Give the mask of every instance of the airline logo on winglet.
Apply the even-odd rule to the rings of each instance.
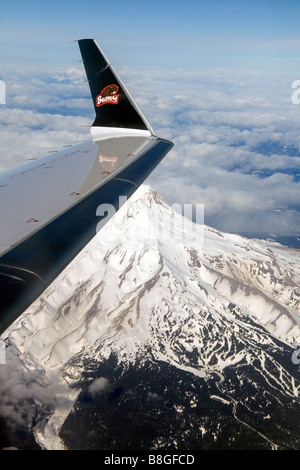
[[[119,100],[119,96],[118,91],[119,87],[115,84],[111,84],[111,85],[106,86],[96,98],[96,106],[99,107],[105,104],[118,104]]]

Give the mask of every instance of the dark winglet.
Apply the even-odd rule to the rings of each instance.
[[[146,119],[130,95],[120,78],[99,47],[93,39],[81,39],[78,42],[89,84],[96,114],[96,117],[92,127],[120,128],[133,129],[147,131],[154,136],[155,133]]]

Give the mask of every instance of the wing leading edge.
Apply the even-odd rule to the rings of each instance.
[[[112,204],[117,211],[119,207],[119,196],[131,196],[174,145],[169,141],[158,137],[95,42],[91,38],[78,41],[88,79],[96,115],[91,131],[93,139],[30,163],[0,176],[0,335],[35,300],[95,235],[99,219],[96,215],[99,204]]]

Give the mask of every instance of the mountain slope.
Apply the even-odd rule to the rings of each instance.
[[[292,343],[300,339],[300,271],[300,252],[261,240],[250,240],[202,226],[201,230],[164,204],[155,192],[144,186],[124,206],[46,292],[19,320],[7,333],[8,360],[25,371],[21,380],[28,393],[28,399],[14,400],[22,411],[34,400],[34,412],[30,418],[30,425],[38,443],[45,448],[182,448],[300,448],[300,427],[299,370],[292,360]],[[2,408],[4,416],[12,401],[3,384],[5,398]],[[115,433],[116,418],[124,431]]]

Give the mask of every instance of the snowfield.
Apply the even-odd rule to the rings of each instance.
[[[28,403],[14,395],[14,389],[7,387],[21,384],[36,397],[35,412],[38,416],[44,402],[49,408],[48,419],[36,419],[33,431],[38,443],[45,449],[64,449],[64,444],[57,434],[81,391],[77,387],[83,372],[84,357],[99,361],[108,359],[113,352],[121,364],[133,364],[137,358],[145,357],[164,362],[202,378],[216,373],[221,387],[225,369],[230,367],[241,368],[247,365],[258,367],[265,380],[280,393],[294,399],[299,398],[299,384],[272,355],[272,351],[280,351],[300,339],[300,252],[265,240],[246,239],[237,235],[223,233],[207,226],[197,226],[164,204],[159,195],[148,186],[142,186],[105,226],[47,290],[3,335],[7,343],[7,365],[0,367],[2,401],[0,409],[3,416],[9,416],[9,407],[26,407]],[[32,388],[25,376],[34,377],[39,370],[39,381]],[[215,395],[210,397],[225,404],[232,403],[228,397]]]

